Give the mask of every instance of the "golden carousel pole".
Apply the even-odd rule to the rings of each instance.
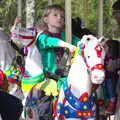
[[[72,32],[71,27],[71,0],[65,0],[65,28],[66,38],[67,42],[71,43],[71,36]]]
[[[22,0],[17,0],[17,16],[20,18],[22,18]],[[21,23],[19,23],[19,27],[21,27]]]
[[[53,1],[52,0],[48,0],[48,5],[52,5],[53,3]]]
[[[98,14],[99,15],[98,18],[98,35],[99,37],[103,36],[103,0],[99,0],[99,4],[97,5],[99,5]]]

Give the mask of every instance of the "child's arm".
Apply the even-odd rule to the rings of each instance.
[[[17,17],[16,18],[14,22],[14,25],[12,26],[11,31],[14,30],[21,21],[21,18]]]
[[[58,42],[59,47],[65,47],[69,49],[72,54],[75,50],[76,48],[77,47],[73,45],[68,43],[61,40]]]
[[[68,48],[71,52],[75,52],[74,51],[76,48],[76,46],[75,46],[63,41],[63,40],[60,39],[55,37],[50,37],[45,34],[43,34],[41,33],[36,42],[37,47],[42,50],[43,49],[53,48],[58,47],[64,47]]]

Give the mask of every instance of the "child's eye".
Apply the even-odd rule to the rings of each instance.
[[[54,14],[54,16],[59,16],[56,14]]]

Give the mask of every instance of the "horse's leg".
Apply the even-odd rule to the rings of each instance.
[[[78,118],[71,118],[67,119],[64,120],[97,120],[95,118],[91,118],[87,119],[83,118],[84,119]]]
[[[29,93],[30,92],[24,91],[23,92],[24,99],[22,101],[23,107],[23,111],[21,115],[21,119],[19,120],[24,120],[25,118],[25,113],[24,115],[25,111],[25,105],[27,97]]]
[[[84,119],[80,118],[69,118],[64,120],[97,120],[94,118],[88,118],[90,119],[82,118]]]
[[[8,90],[11,95],[15,96],[20,99],[22,100],[23,109],[20,120],[24,120],[25,116],[24,118],[24,108],[26,100],[28,93],[29,92],[23,92],[20,87],[19,91],[18,90],[17,92],[19,92],[18,96],[16,94],[16,89],[17,90],[19,86],[17,84],[13,83],[10,83],[9,81],[9,85]]]
[[[62,116],[63,118],[62,119],[59,112],[58,114],[58,108],[61,109],[58,105],[58,103],[61,103],[62,105],[66,104],[64,102],[63,104],[65,97],[63,89],[63,87],[62,85],[59,92],[59,96],[58,96],[56,105],[55,108],[56,106],[55,110],[56,109],[55,113],[56,111],[55,120],[66,120],[64,117],[64,116]]]
[[[2,120],[1,114],[0,116],[0,120]]]
[[[11,95],[15,95],[14,94],[17,89],[17,84],[9,82],[8,81],[9,86],[8,87],[8,91]]]
[[[88,118],[90,119],[86,119],[89,120],[98,120],[95,118]]]

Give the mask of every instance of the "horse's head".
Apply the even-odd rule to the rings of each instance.
[[[78,44],[78,45],[81,50],[81,54],[88,69],[88,73],[89,73],[91,77],[91,81],[96,84],[101,84],[103,82],[105,74],[104,76],[104,58],[105,54],[104,50],[101,45],[98,39],[92,35],[84,35],[81,40]]]
[[[17,27],[11,30],[12,34],[12,40],[20,46],[23,47],[23,46],[27,47],[32,45],[34,43],[35,39],[34,40],[36,33],[36,29],[34,28],[21,28]]]

